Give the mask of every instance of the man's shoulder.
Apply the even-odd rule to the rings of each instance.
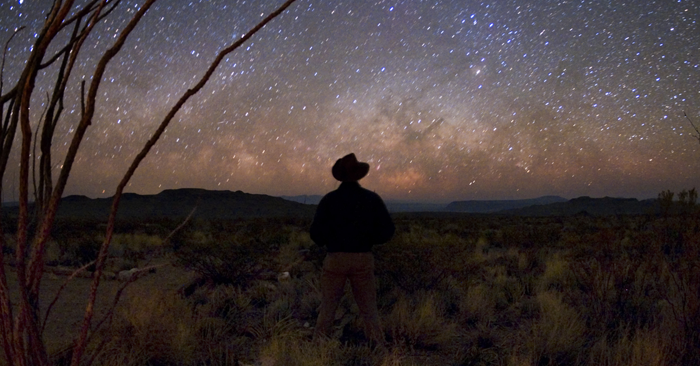
[[[325,201],[327,202],[337,200],[341,200],[346,199],[351,197],[354,199],[362,199],[379,201],[383,202],[380,196],[375,192],[370,190],[363,187],[358,184],[351,185],[340,186],[339,188],[328,193],[322,198],[321,202]]]
[[[319,202],[319,205],[324,205],[341,200],[344,195],[340,190],[336,189],[336,190],[331,191],[324,195]]]
[[[374,199],[378,199],[381,200],[381,197],[375,192],[370,190],[363,187],[360,187],[360,188],[365,195]]]

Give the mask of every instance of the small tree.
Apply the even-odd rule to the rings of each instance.
[[[51,176],[52,141],[57,125],[61,122],[66,88],[72,80],[71,75],[79,55],[97,24],[121,5],[122,0],[86,0],[82,5],[75,5],[75,0],[53,0],[48,13],[16,84],[5,93],[3,89],[3,73],[9,42],[22,28],[17,29],[5,45],[0,73],[0,195],[2,191],[2,179],[5,174],[18,126],[20,131],[18,192],[19,205],[14,263],[17,271],[18,291],[18,304],[12,309],[5,267],[4,253],[0,252],[0,329],[3,349],[9,365],[49,365],[48,356],[40,331],[39,292],[44,266],[45,247],[54,223],[57,209],[81,143],[87,130],[92,124],[96,106],[96,96],[108,64],[120,51],[127,38],[156,0],[146,0],[117,37],[113,45],[101,55],[86,90],[86,80],[81,81],[80,121],[73,135],[55,183]],[[105,236],[96,261],[93,279],[80,332],[76,337],[71,364],[76,366],[81,363],[90,330],[97,290],[113,233],[116,215],[123,190],[139,165],[155,144],[184,103],[204,86],[224,57],[244,43],[266,24],[287,9],[295,0],[288,0],[239,39],[219,52],[202,77],[192,88],[187,90],[169,111],[128,168],[116,189],[107,224]],[[39,71],[53,65],[58,67],[52,89],[48,94],[48,104],[37,123],[39,135],[33,135],[30,108]],[[33,154],[33,145],[38,141],[40,150],[38,174],[33,181],[37,224],[35,232],[30,232],[29,221],[30,162]],[[0,226],[0,244],[4,245],[4,235]],[[54,54],[47,54],[50,47],[59,51]]]

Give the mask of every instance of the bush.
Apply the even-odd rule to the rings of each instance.
[[[399,345],[403,345],[413,349],[423,349],[434,350],[440,348],[447,348],[457,338],[457,325],[446,317],[444,306],[440,299],[440,294],[433,292],[419,292],[410,297],[401,297],[391,310],[385,322],[385,326],[390,336],[390,340]]]
[[[360,341],[363,334],[357,308],[348,294],[341,299],[336,341],[309,342],[321,299],[319,288],[320,268],[325,251],[309,241],[306,223],[281,220],[247,220],[197,223],[178,234],[181,245],[175,253],[179,264],[198,273],[206,286],[195,287],[189,295],[167,304],[147,299],[130,302],[109,341],[115,358],[101,358],[101,363],[150,364],[235,364],[238,358],[241,364],[332,365],[400,364],[405,365],[557,365],[694,365],[698,362],[700,309],[699,231],[690,218],[649,216],[607,219],[588,217],[552,219],[470,216],[436,219],[402,217],[397,223],[397,233],[390,243],[375,247],[380,314],[391,350],[383,354]],[[158,245],[129,244],[129,240],[145,239],[150,233],[122,237],[128,247],[145,248]],[[59,237],[49,248],[52,259],[66,241],[67,237]],[[80,236],[75,232],[70,242],[76,247]],[[277,278],[279,271],[288,271],[290,276]],[[196,344],[176,349],[181,342]]]
[[[414,224],[407,233],[397,233],[389,243],[375,247],[376,261],[376,271],[380,280],[380,288],[386,290],[396,286],[409,293],[413,293],[420,290],[444,289],[446,278],[450,276],[461,279],[465,279],[476,272],[477,268],[476,263],[469,260],[469,251],[474,247],[463,239],[456,236],[450,235],[443,237],[435,230],[426,229]]]
[[[176,251],[177,263],[187,269],[195,272],[203,279],[214,284],[231,284],[242,287],[250,286],[254,280],[264,276],[271,276],[275,273],[262,264],[270,263],[272,258],[269,248],[262,245],[251,243],[242,243],[231,240],[220,242],[215,242],[210,240],[194,241]]]
[[[125,233],[123,234],[114,234],[109,248],[110,256],[122,258],[135,261],[163,253],[163,241],[158,235],[150,235],[142,233]]]
[[[580,362],[586,338],[586,327],[585,323],[575,309],[562,302],[561,295],[550,292],[544,292],[537,295],[540,308],[540,318],[536,320],[523,336],[523,342],[530,364],[537,365],[572,365]]]

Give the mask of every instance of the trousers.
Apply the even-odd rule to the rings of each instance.
[[[321,306],[314,333],[314,337],[323,336],[331,336],[330,329],[333,323],[338,305],[344,293],[345,284],[349,279],[354,299],[358,306],[364,325],[365,336],[372,342],[383,344],[385,340],[378,313],[376,287],[374,272],[374,258],[372,253],[357,253],[329,252],[323,262],[323,270],[320,283],[322,296]]]

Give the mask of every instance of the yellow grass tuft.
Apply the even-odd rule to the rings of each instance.
[[[523,339],[522,344],[526,352],[526,358],[533,364],[576,364],[585,342],[586,325],[576,310],[562,302],[561,294],[550,292],[542,292],[537,295],[537,300],[540,306],[540,318],[535,321]]]
[[[406,297],[399,298],[387,318],[385,327],[389,332],[394,343],[400,345],[405,345],[412,349],[417,348],[423,348],[434,349],[448,346],[457,337],[457,328],[455,323],[446,318],[439,295],[433,292],[418,292],[410,299]]]

